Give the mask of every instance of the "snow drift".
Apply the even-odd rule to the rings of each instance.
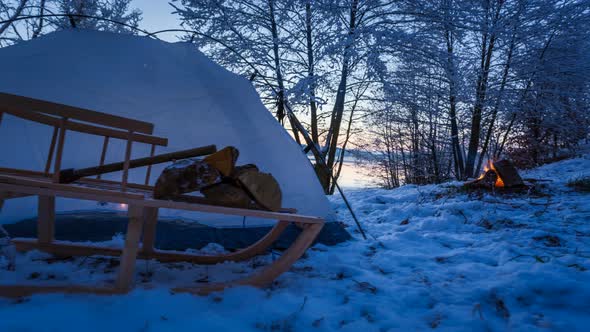
[[[188,43],[169,43],[145,37],[81,30],[69,30],[50,34],[40,38],[0,50],[0,91],[67,104],[113,114],[140,119],[156,124],[154,135],[169,137],[169,147],[157,149],[156,154],[215,143],[219,148],[229,145],[237,147],[241,153],[237,164],[256,163],[262,171],[272,173],[280,183],[283,193],[283,206],[297,208],[300,213],[326,217],[330,215],[330,207],[311,166],[300,148],[276,121],[261,102],[249,81],[218,66]],[[47,156],[52,128],[5,115],[0,130],[0,166],[42,170]],[[68,131],[62,168],[86,167],[98,164],[102,139]],[[7,201],[0,217],[5,222],[36,214],[33,199],[19,200]],[[114,140],[109,146],[106,162],[121,161],[124,155],[124,141]],[[63,199],[58,202],[58,209],[65,210],[96,207],[96,203],[84,203]],[[148,155],[149,147],[138,142],[133,149],[132,159]],[[142,183],[145,169],[130,171],[130,181]],[[152,183],[159,174],[163,165],[153,171]],[[106,178],[120,178],[120,174],[113,174]]]

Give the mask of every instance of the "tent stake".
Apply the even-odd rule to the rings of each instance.
[[[359,231],[365,240],[367,240],[367,237],[362,227],[356,216],[343,191],[340,187],[335,178],[333,178],[333,180],[343,200],[355,222]]]

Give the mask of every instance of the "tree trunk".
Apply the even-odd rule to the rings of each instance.
[[[338,168],[330,187],[329,194],[331,195],[334,193],[337,179],[339,178],[343,165],[345,154],[346,148],[350,138],[354,112],[357,106],[358,98],[354,103],[351,110],[349,119],[346,132],[346,136],[341,149],[339,159]]]
[[[504,69],[499,91],[487,131],[485,139],[475,172],[475,174],[479,174],[481,167],[483,163],[483,159],[487,151],[492,134],[494,126],[501,103],[502,97],[505,87],[507,80],[512,58],[513,52],[515,46],[516,32],[514,32],[512,36],[507,57],[506,63]]]
[[[471,125],[471,130],[465,169],[465,177],[474,177],[474,168],[480,141],[482,114],[486,98],[486,94],[488,85],[489,71],[492,57],[497,36],[495,30],[499,16],[502,2],[498,2],[498,7],[496,10],[492,23],[492,32],[488,39],[488,28],[487,23],[484,32],[482,46],[482,57],[480,65],[480,72],[478,76],[476,88],[476,98],[473,110]]]
[[[411,183],[418,183],[421,181],[422,173],[420,169],[420,162],[419,158],[420,154],[419,141],[419,127],[417,115],[417,112],[414,106],[410,106],[411,134],[411,168],[412,168],[410,173],[412,177]]]
[[[285,95],[283,78],[280,63],[279,53],[278,36],[278,31],[275,16],[274,0],[268,0],[269,11],[269,15],[271,27],[271,32],[273,40],[273,47],[274,67],[278,87],[277,98],[277,107],[276,116],[279,122],[282,124],[284,123],[285,111]]]
[[[447,26],[445,33],[445,37],[447,46],[447,74],[449,82],[449,113],[451,129],[451,142],[455,169],[456,179],[464,179],[464,167],[463,154],[460,147],[456,107],[457,102],[456,97],[456,93],[455,78],[456,74],[454,60],[453,34]]]
[[[305,7],[306,11],[306,41],[308,64],[309,96],[310,112],[311,138],[315,144],[319,145],[318,123],[317,114],[316,92],[315,69],[312,34],[312,17],[311,0],[307,0]]]
[[[504,134],[501,142],[494,154],[494,158],[499,158],[502,154],[505,146],[507,142],[508,137],[517,118],[517,113],[513,112],[510,120],[507,129]],[[526,96],[532,84],[533,79],[536,74],[536,71],[533,71],[523,91],[520,99],[517,105],[517,107],[523,104],[526,98]],[[539,56],[539,60],[543,59],[545,55],[547,50],[552,42],[556,31],[554,30],[549,36]]]
[[[358,5],[358,0],[353,0],[350,9],[350,16],[347,40],[347,43],[344,48],[343,57],[343,61],[339,83],[335,102],[333,110],[326,144],[328,149],[326,162],[327,168],[331,171],[333,170],[338,144],[338,138],[340,133],[340,129],[343,116],[347,87],[347,82],[349,71],[349,65],[351,54],[351,50],[354,39],[356,24],[356,17]],[[325,190],[329,192],[331,178],[324,182],[328,184],[328,186]]]

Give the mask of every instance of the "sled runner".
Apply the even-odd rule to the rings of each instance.
[[[149,185],[151,165],[184,158],[207,155],[217,152],[215,146],[208,146],[155,156],[156,146],[168,146],[167,138],[152,136],[154,124],[132,119],[31,98],[0,93],[0,125],[3,115],[7,114],[53,127],[45,169],[41,171],[7,168],[0,168],[0,210],[5,200],[29,196],[38,196],[38,213],[37,238],[19,238],[11,240],[19,251],[38,250],[60,256],[83,256],[96,255],[121,257],[117,278],[113,283],[100,286],[91,286],[67,284],[32,284],[0,285],[0,296],[17,297],[40,293],[74,293],[123,294],[131,290],[134,285],[136,259],[153,259],[164,262],[188,262],[198,264],[215,264],[227,261],[242,261],[264,253],[281,234],[290,223],[296,223],[303,231],[285,252],[272,264],[254,272],[251,276],[229,282],[178,286],[172,291],[202,294],[238,285],[261,287],[269,284],[281,274],[289,269],[314,241],[324,224],[323,218],[295,214],[291,208],[272,211],[221,206],[202,197],[186,196],[184,200],[166,200],[153,198],[154,187]],[[159,208],[182,210],[225,215],[263,218],[276,221],[275,225],[268,234],[249,247],[228,254],[218,255],[198,255],[186,252],[160,250],[154,247]],[[124,246],[120,248],[105,247],[54,240],[55,210],[55,197],[60,197],[123,204],[127,205],[129,218]],[[104,137],[99,166],[80,170],[62,170],[65,135],[69,131]],[[126,141],[124,162],[104,165],[105,157],[110,139],[120,139]],[[150,157],[131,160],[132,143],[143,143],[151,145]],[[144,184],[128,182],[129,169],[147,166]],[[101,179],[101,174],[122,170],[122,181],[116,181]]]

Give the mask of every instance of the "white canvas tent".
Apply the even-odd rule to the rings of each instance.
[[[253,87],[247,80],[224,69],[196,50],[195,46],[187,43],[168,43],[145,37],[81,30],[69,30],[54,33],[13,46],[0,49],[0,91],[31,97],[144,120],[155,124],[155,135],[169,138],[169,146],[155,152],[160,153],[216,143],[219,148],[229,145],[237,147],[241,153],[237,164],[256,163],[262,171],[272,173],[280,183],[283,193],[283,206],[297,208],[300,213],[329,218],[331,209],[310,164],[300,148],[263,105]],[[0,130],[0,166],[42,170],[47,156],[52,128],[5,115]],[[65,169],[97,165],[102,139],[68,132],[65,148],[67,157],[62,164]],[[0,216],[0,222],[13,222],[20,218],[36,215],[33,199],[18,199],[7,201]],[[95,203],[65,200],[58,201],[58,210],[100,208]],[[109,145],[106,162],[122,161],[124,142]],[[138,143],[133,150],[132,158],[147,156],[149,147]],[[132,170],[129,177],[132,182],[143,182],[144,171]],[[152,172],[153,183],[164,164]],[[233,221],[222,220],[226,226]]]

